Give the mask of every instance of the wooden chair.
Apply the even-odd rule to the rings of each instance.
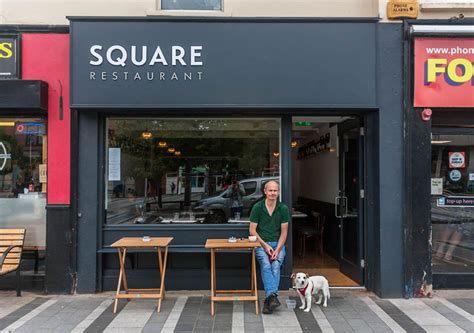
[[[21,259],[25,237],[26,229],[0,229],[0,276],[2,276],[16,271],[16,284],[17,296],[21,296],[20,271],[20,267]]]
[[[305,225],[300,229],[302,249],[301,248],[300,256],[304,258],[306,250],[306,240],[312,236],[315,240],[321,256],[323,256],[323,238],[324,232],[325,216],[318,212],[312,211],[311,216],[313,220],[310,225]]]

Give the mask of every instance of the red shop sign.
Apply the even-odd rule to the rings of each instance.
[[[414,107],[474,107],[474,38],[415,38],[414,81]]]

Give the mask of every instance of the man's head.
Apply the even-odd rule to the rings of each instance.
[[[269,181],[265,184],[264,191],[265,194],[267,199],[271,200],[275,200],[278,198],[280,191],[279,183],[273,180]]]

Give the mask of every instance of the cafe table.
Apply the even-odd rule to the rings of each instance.
[[[258,241],[252,242],[247,239],[238,240],[232,243],[227,240],[229,239],[207,239],[205,246],[205,248],[210,249],[211,257],[211,315],[213,316],[215,312],[215,302],[222,301],[254,301],[256,308],[256,314],[259,314],[259,308],[257,288],[256,265],[255,249],[261,246]],[[251,274],[251,286],[250,290],[217,290],[216,271],[216,263],[215,259],[217,251],[251,250],[252,261]]]
[[[113,313],[116,313],[119,298],[120,299],[131,299],[135,298],[158,299],[157,308],[157,312],[160,312],[162,299],[165,299],[165,276],[168,252],[168,247],[173,239],[172,237],[150,237],[148,241],[146,241],[141,237],[124,237],[112,244],[111,245],[112,248],[117,248],[120,266],[119,276],[115,298]],[[160,274],[161,279],[160,288],[134,289],[128,289],[125,268],[125,259],[127,250],[136,250],[139,249],[157,249]],[[122,282],[124,287],[124,293],[121,292],[121,286]],[[164,254],[162,254],[162,248],[164,248]]]

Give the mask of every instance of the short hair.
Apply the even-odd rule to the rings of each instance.
[[[271,181],[266,182],[264,186],[264,190],[267,190],[267,185],[270,183],[274,183],[278,186],[278,190],[280,190],[280,186],[278,182],[274,180],[269,180]]]

